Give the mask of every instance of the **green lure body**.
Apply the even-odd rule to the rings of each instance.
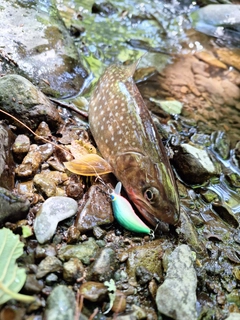
[[[154,235],[154,234],[153,230],[148,227],[136,214],[133,209],[130,203],[125,198],[120,195],[121,188],[122,184],[119,181],[114,190],[110,195],[111,197],[114,216],[118,223],[126,229],[137,233],[144,233],[149,234],[153,239]]]

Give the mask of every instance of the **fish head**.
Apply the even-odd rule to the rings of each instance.
[[[179,216],[179,200],[175,182],[171,180],[172,175],[168,173],[168,169],[164,164],[151,162],[147,156],[136,153],[128,153],[116,158],[116,163],[121,171],[118,171],[116,175],[121,175],[121,181],[130,199],[137,208],[140,213],[151,225],[155,226],[158,224],[159,220],[166,223],[174,225],[178,222]]]

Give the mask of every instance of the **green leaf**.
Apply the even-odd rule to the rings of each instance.
[[[108,287],[108,294],[110,302],[109,303],[109,308],[103,313],[106,314],[111,310],[116,297],[116,287],[115,283],[113,279],[110,279],[110,281],[106,281],[105,280],[104,285]]]
[[[170,114],[181,114],[182,108],[183,106],[181,102],[176,100],[170,100],[166,101],[154,99],[155,98],[150,98],[150,101],[154,102],[157,106],[161,107],[164,111]]]
[[[23,225],[22,228],[22,236],[25,238],[29,237],[33,235],[33,232],[31,227],[27,225]]]
[[[25,302],[31,302],[35,300],[35,298],[30,296],[19,294],[18,293],[25,283],[26,277],[25,269],[19,268],[16,263],[16,259],[20,257],[23,253],[23,244],[19,240],[19,236],[13,234],[11,230],[4,228],[0,230],[0,285],[0,305],[6,302],[11,299],[16,299]]]

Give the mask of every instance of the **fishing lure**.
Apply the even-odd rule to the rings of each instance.
[[[121,182],[118,182],[114,190],[110,193],[110,197],[111,197],[114,216],[118,223],[126,229],[133,232],[149,234],[152,239],[154,238],[154,231],[147,226],[136,214],[133,209],[130,203],[125,198],[120,195],[122,185]]]

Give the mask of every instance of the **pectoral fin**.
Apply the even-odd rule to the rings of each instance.
[[[88,176],[102,175],[105,174],[112,172],[112,168],[107,161],[103,159],[103,158],[96,154],[88,154],[86,155],[81,156],[83,157],[68,162],[64,162],[65,167],[70,171],[79,175]]]

